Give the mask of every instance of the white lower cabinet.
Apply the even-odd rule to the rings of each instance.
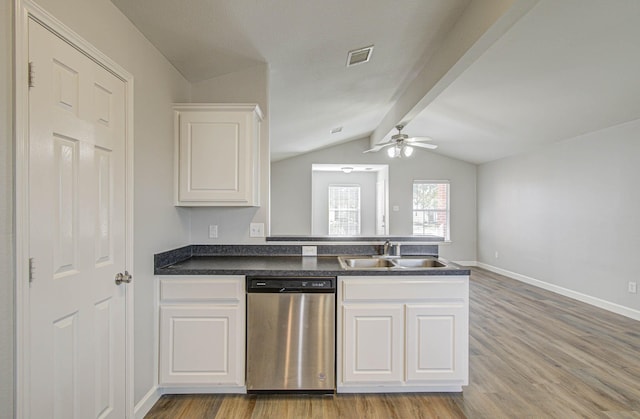
[[[463,385],[468,384],[468,276],[410,276],[378,277],[339,277],[338,299],[337,350],[338,392],[451,391],[461,391]]]
[[[159,381],[161,386],[178,387],[227,387],[231,388],[244,386],[245,320],[244,276],[230,277],[181,277],[161,278],[160,283],[160,304]]]
[[[345,383],[374,382],[399,383],[403,382],[403,370],[402,357],[398,355],[404,350],[403,339],[404,334],[403,327],[403,305],[380,305],[372,304],[368,305],[343,306],[344,323],[343,333],[344,339],[343,351],[344,362],[343,379]]]
[[[406,382],[433,381],[460,381],[467,385],[468,355],[468,327],[467,310],[463,304],[444,304],[406,305]]]

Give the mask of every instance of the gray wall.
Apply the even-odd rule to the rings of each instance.
[[[476,261],[476,165],[445,157],[429,151],[417,150],[411,159],[389,159],[384,152],[362,154],[369,147],[368,138],[363,138],[328,148],[271,163],[271,217],[272,235],[292,234],[309,235],[311,223],[311,165],[315,163],[358,164],[389,164],[389,218],[391,235],[412,235],[412,180],[449,180],[451,184],[450,200],[451,210],[451,243],[440,246],[440,253],[443,257],[458,261]],[[392,209],[395,204],[401,209],[395,213]]]
[[[376,183],[379,172],[354,172],[347,174],[340,172],[316,171],[312,173],[312,207],[313,215],[312,233],[315,235],[328,235],[329,226],[328,219],[328,189],[329,185],[343,185],[347,184],[360,186],[361,214],[361,235],[375,235],[376,207]],[[291,195],[296,195],[293,191]]]
[[[640,248],[640,119],[632,122],[546,146],[534,152],[481,165],[478,171],[478,260],[483,263],[636,310],[640,309],[640,294],[628,294],[627,281],[640,282],[636,262]]]
[[[12,51],[13,47],[12,18],[12,0],[0,1],[0,418],[13,418],[13,404],[14,390],[13,386],[14,304],[13,207],[13,188],[12,107],[13,100],[12,91],[12,76],[13,72]]]
[[[172,206],[173,164],[173,119],[171,103],[189,101],[190,85],[109,0],[39,0],[39,5],[87,40],[134,76],[134,159],[135,163],[134,176],[135,187],[134,210],[134,286],[135,352],[134,359],[135,399],[136,404],[152,388],[156,381],[155,370],[157,363],[154,331],[155,313],[153,258],[154,253],[189,243],[189,213]]]

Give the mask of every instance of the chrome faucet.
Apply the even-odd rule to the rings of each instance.
[[[392,243],[388,240],[384,242],[383,249],[383,256],[387,257],[396,256],[400,256],[400,243]]]

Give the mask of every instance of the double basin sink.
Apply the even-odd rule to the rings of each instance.
[[[343,269],[350,270],[419,270],[433,268],[446,268],[448,265],[441,262],[435,257],[386,257],[382,256],[364,257],[355,257],[339,256],[338,260]]]

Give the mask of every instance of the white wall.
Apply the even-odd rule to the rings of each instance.
[[[250,223],[264,223],[267,229],[269,217],[269,178],[270,174],[269,159],[270,150],[269,145],[269,127],[268,66],[265,64],[199,82],[192,85],[192,103],[258,103],[265,117],[261,125],[260,140],[260,170],[261,174],[260,199],[260,208],[194,208],[186,210],[191,213],[191,243],[198,244],[263,243],[264,239],[249,238],[249,231]],[[212,239],[208,238],[208,228],[210,224],[218,225],[218,239]]]
[[[12,52],[13,46],[12,1],[0,1],[0,418],[13,418],[13,404],[14,390],[13,381],[14,309],[13,216],[13,188],[12,105],[13,101],[12,90],[12,77],[13,71]]]
[[[154,373],[156,364],[154,326],[154,295],[153,254],[162,251],[189,243],[188,231],[189,213],[172,206],[173,162],[173,119],[171,103],[189,101],[190,85],[109,0],[38,0],[42,7],[131,73],[134,77],[134,132],[135,156],[134,241],[135,265],[133,270],[135,287],[134,297],[135,341],[134,371],[136,404],[151,389],[156,380]]]
[[[412,236],[412,180],[449,180],[451,184],[450,200],[451,210],[451,243],[442,245],[439,250],[442,257],[458,261],[476,261],[476,165],[445,157],[429,151],[417,150],[411,159],[389,159],[385,152],[362,154],[369,147],[368,138],[363,138],[328,148],[275,162],[271,166],[272,183],[271,188],[271,214],[272,234],[277,235],[290,234],[309,235],[311,223],[311,165],[315,163],[358,164],[389,164],[389,209],[390,235]],[[394,205],[401,207],[397,213],[392,210]]]
[[[533,152],[481,165],[478,171],[478,260],[483,263],[629,308],[640,310],[640,294],[627,294],[627,281],[640,282],[636,261],[640,247],[640,120],[631,122],[550,145]]]

